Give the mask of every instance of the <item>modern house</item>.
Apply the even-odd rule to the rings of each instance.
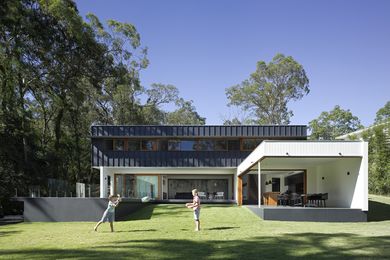
[[[191,189],[197,188],[204,202],[233,202],[239,205],[247,204],[249,208],[264,219],[285,220],[354,221],[365,221],[368,208],[368,176],[367,143],[359,141],[307,141],[307,127],[303,125],[255,125],[253,126],[92,126],[92,167],[100,171],[101,198],[111,194],[121,194],[122,197],[135,199],[148,196],[158,202],[187,200],[191,198]]]

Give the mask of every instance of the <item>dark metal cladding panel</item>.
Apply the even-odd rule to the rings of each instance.
[[[217,135],[220,136],[226,136],[227,135],[226,131],[227,132],[225,127],[219,126]]]
[[[274,128],[274,136],[280,136],[280,128],[281,127],[277,126],[272,127]]]
[[[193,152],[189,151],[183,152],[134,152],[112,151],[104,153],[104,165],[95,165],[93,166],[128,167],[237,167],[240,162],[249,155],[249,152],[236,152],[232,151],[214,152],[210,151],[200,152]]]
[[[244,126],[226,126],[221,125],[217,126],[91,126],[91,137],[110,137],[108,136],[118,137],[122,136],[127,137],[132,136],[136,137],[138,136],[143,137],[147,136],[154,137],[168,136],[179,137],[256,137],[296,137],[307,138],[307,127],[302,125],[295,125],[287,126],[289,125],[273,126],[266,125],[262,126],[260,125]]]
[[[297,130],[296,132],[297,128],[298,127],[293,126],[288,128],[290,129],[290,136],[297,136]]]

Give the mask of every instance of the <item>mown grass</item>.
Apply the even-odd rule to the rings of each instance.
[[[115,222],[115,233],[110,233],[108,224],[103,224],[98,232],[93,231],[94,223],[88,222],[46,223],[24,223],[0,227],[0,258],[37,259],[64,259],[68,258],[85,259],[93,258],[98,259],[257,259],[317,258],[336,259],[354,258],[383,258],[390,258],[390,197],[370,196],[370,204],[369,223],[329,223],[295,222],[263,221],[245,207],[211,205],[204,205],[201,212],[202,232],[193,232],[194,226],[191,212],[182,205],[151,205],[132,215],[128,221]]]

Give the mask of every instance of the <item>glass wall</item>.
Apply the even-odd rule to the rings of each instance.
[[[128,140],[128,151],[139,151],[141,147],[141,141],[139,140]]]
[[[196,187],[198,191],[204,199],[222,199],[224,200],[229,199],[230,194],[228,194],[228,179],[168,179],[168,199],[192,199],[192,195],[191,193],[192,189]]]
[[[260,144],[262,140],[260,139],[243,139],[242,142],[242,150],[248,151],[252,151],[253,150]]]
[[[120,194],[122,197],[139,199],[143,197],[147,196],[153,199],[158,198],[158,193],[159,189],[158,184],[158,176],[141,176],[130,174],[116,174],[115,179],[114,194]]]
[[[262,139],[245,138],[235,139],[212,138],[204,139],[138,139],[132,138],[134,139],[124,139],[104,140],[103,144],[104,150],[127,151],[241,151],[252,151],[261,143]]]
[[[158,176],[136,176],[136,193],[138,198],[141,198],[147,196],[154,199],[158,197]]]
[[[197,150],[196,147],[196,141],[194,140],[183,140],[181,141],[180,142],[180,150],[183,151],[193,151]]]
[[[113,144],[114,150],[118,151],[122,151],[125,150],[124,147],[124,140],[114,140]]]

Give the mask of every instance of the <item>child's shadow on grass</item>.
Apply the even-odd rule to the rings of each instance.
[[[212,230],[210,231],[217,230],[225,230],[236,229],[240,227],[215,227],[213,228],[204,228],[204,230]],[[191,229],[181,229],[181,231],[188,231]]]
[[[206,229],[207,230],[225,230],[236,229],[240,227],[215,227]]]

